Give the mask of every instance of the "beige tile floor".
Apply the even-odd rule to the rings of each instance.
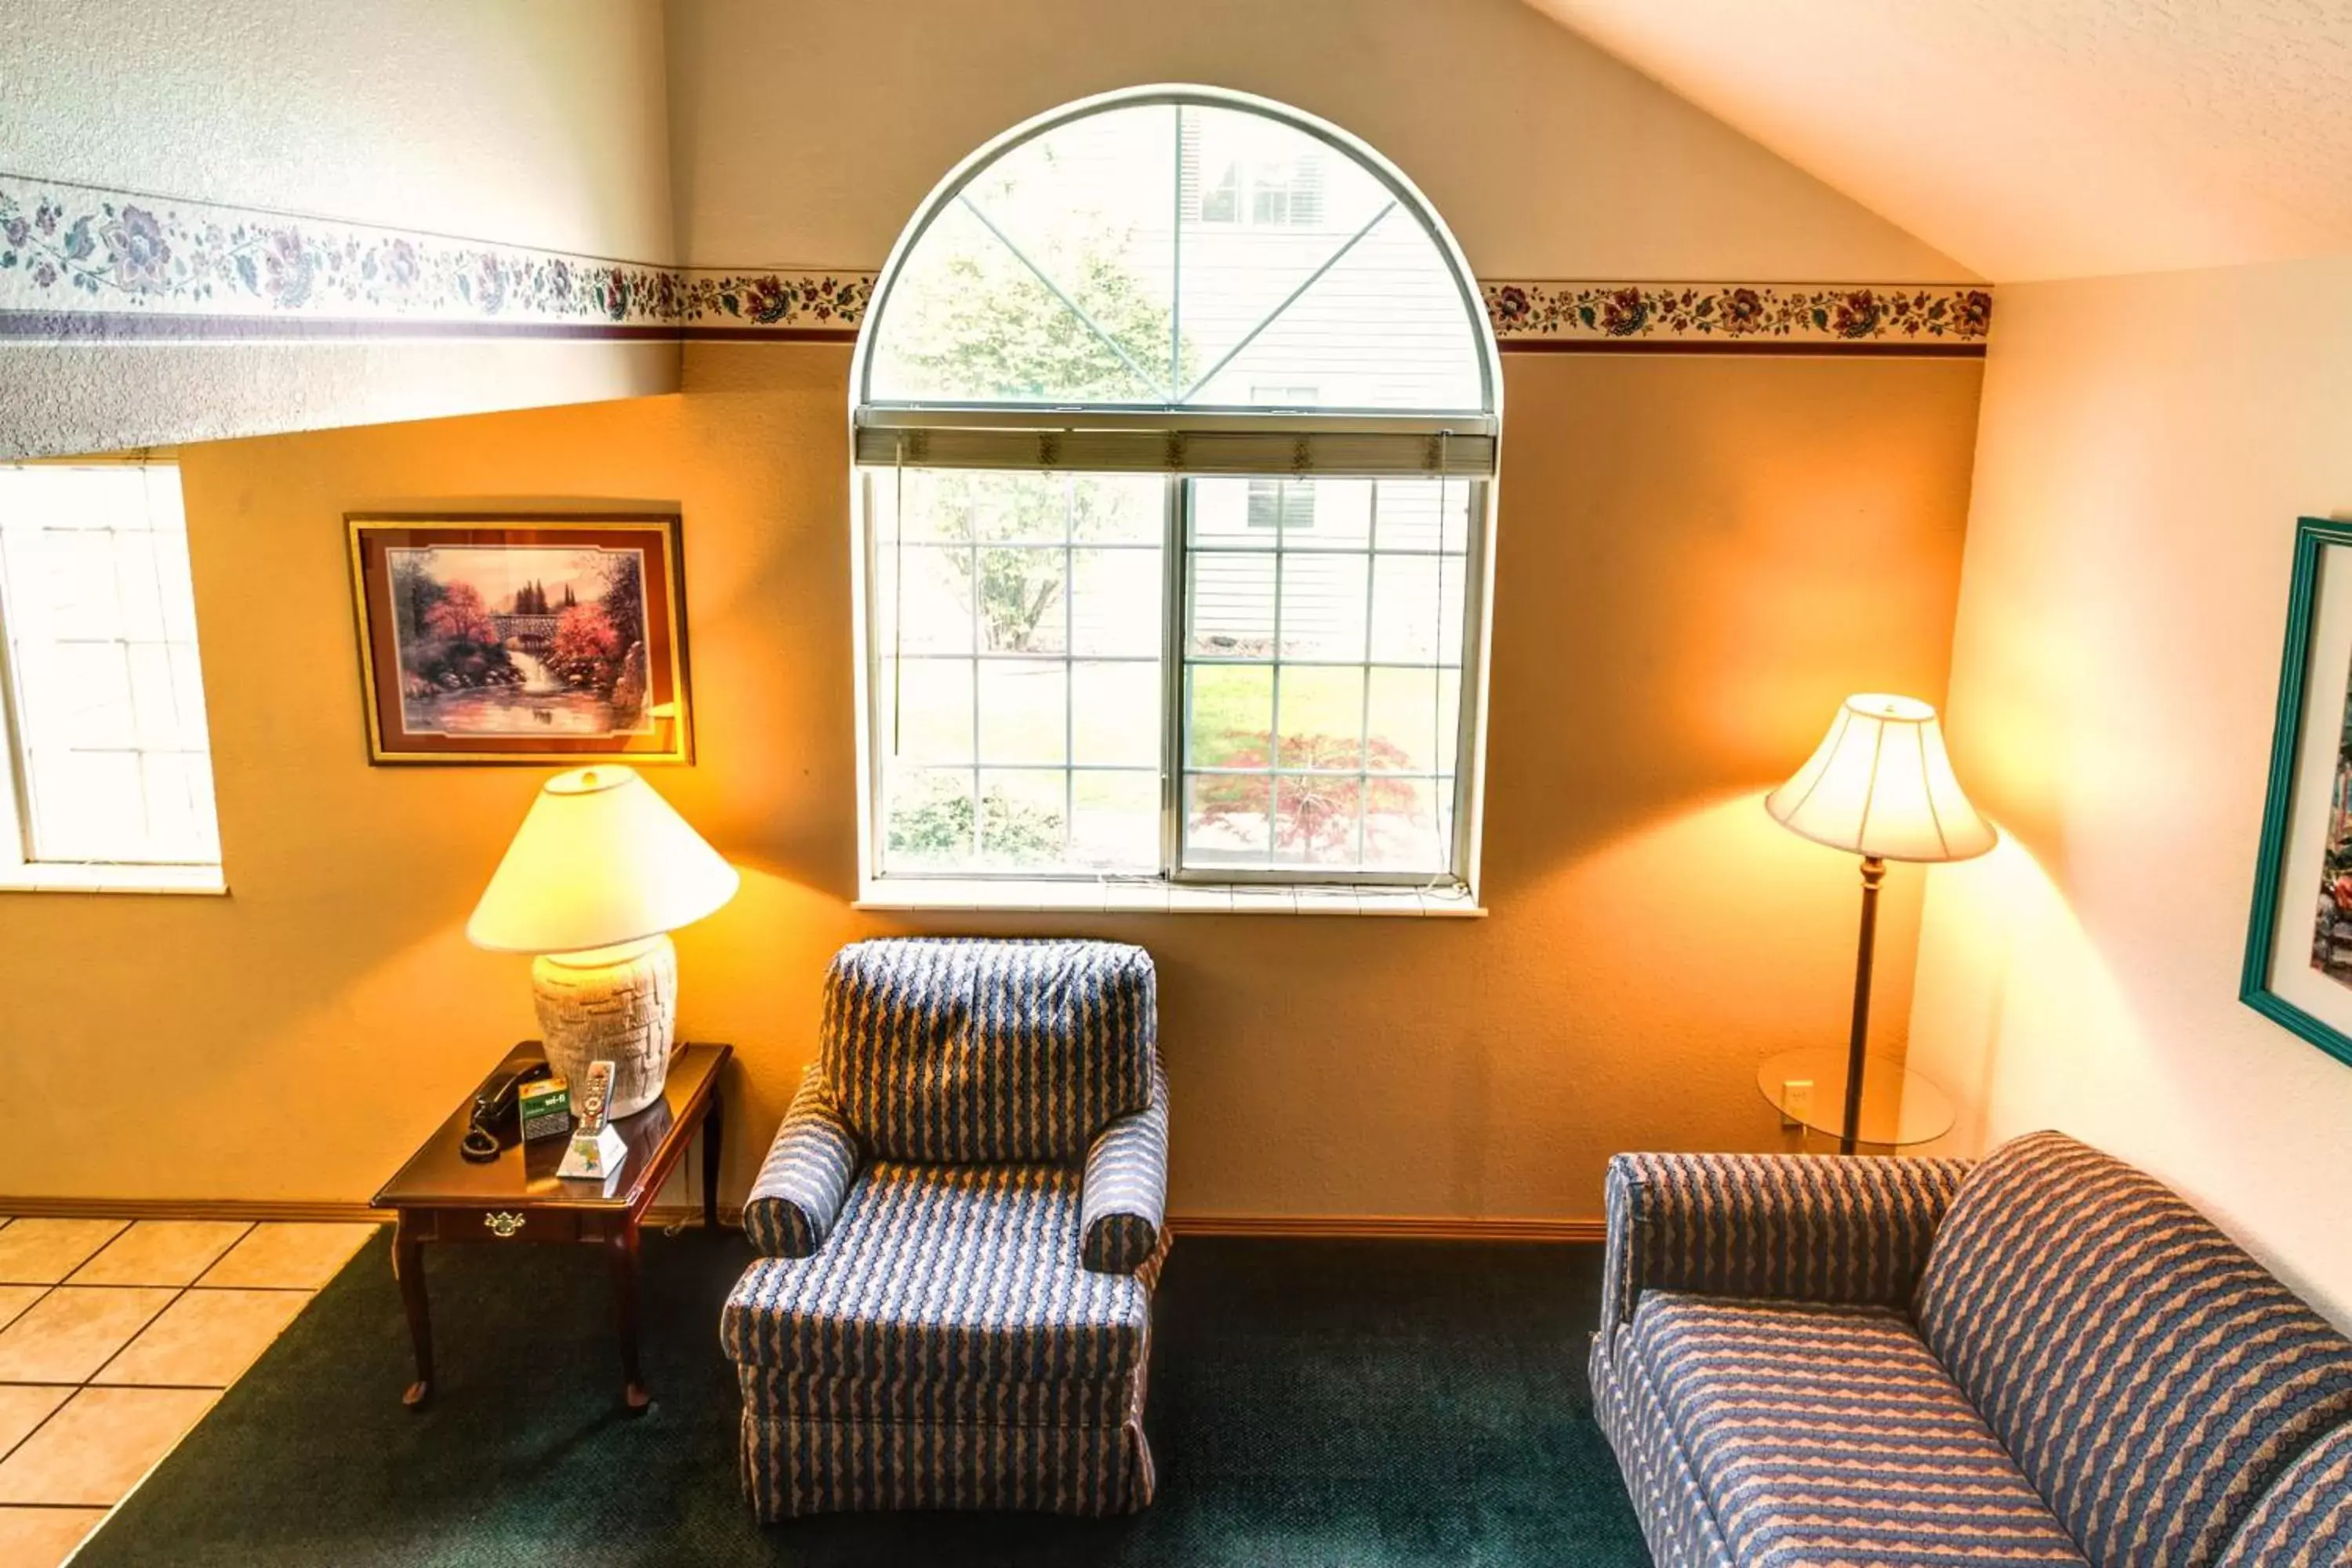
[[[65,1563],[362,1244],[373,1227],[364,1225],[0,1218],[0,1563],[9,1568],[51,1568]]]

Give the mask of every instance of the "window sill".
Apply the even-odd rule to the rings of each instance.
[[[46,892],[225,896],[227,890],[222,870],[218,866],[129,865],[36,862],[0,866],[0,892]]]
[[[866,882],[854,907],[861,910],[1144,914],[1215,914],[1484,919],[1488,912],[1465,891],[1413,888],[1234,885],[1001,879],[972,880],[901,879]]]

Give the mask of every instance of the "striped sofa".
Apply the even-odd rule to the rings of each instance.
[[[1982,1162],[1761,1155],[1622,1155],[1610,1166],[1603,1316],[1590,1355],[1595,1405],[1660,1568],[2345,1568],[2352,1563],[2352,1345],[2179,1197],[2134,1168],[2057,1133],[2010,1142]]]
[[[741,1382],[741,1483],[761,1521],[829,1510],[904,1508],[1039,1510],[1082,1515],[1134,1511],[1150,1501],[1154,1474],[1142,1427],[1152,1290],[1164,1253],[1167,1086],[1157,1051],[1154,967],[1143,949],[1104,942],[903,939],[861,942],[842,951],[828,973],[819,1057],[803,1079],[745,1208],[745,1228],[760,1254],[725,1302],[720,1336]]]

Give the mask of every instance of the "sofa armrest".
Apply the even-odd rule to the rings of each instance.
[[[1152,1066],[1150,1098],[1143,1110],[1111,1121],[1093,1140],[1085,1164],[1081,1197],[1081,1261],[1084,1268],[1097,1273],[1134,1274],[1160,1250],[1164,1223],[1168,1136],[1168,1091],[1164,1072],[1156,1059]]]
[[[746,1203],[743,1215],[745,1233],[761,1257],[804,1258],[815,1250],[832,1226],[858,1170],[862,1155],[854,1131],[835,1106],[816,1066],[808,1068]]]
[[[1613,1157],[1606,1176],[1607,1244],[1603,1279],[1603,1328],[1631,1321],[1642,1291],[1653,1289],[1834,1303],[1908,1305],[1950,1197],[1973,1163],[1965,1160],[1781,1154],[1634,1153]]]

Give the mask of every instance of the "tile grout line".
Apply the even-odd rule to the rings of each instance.
[[[168,1310],[194,1288],[193,1282],[173,1289],[171,1298],[124,1341],[122,1344],[86,1377],[75,1384],[30,1385],[50,1387],[66,1387],[71,1390],[52,1409],[16,1441],[0,1453],[0,1463],[5,1463],[92,1386],[94,1379],[137,1340]],[[58,1280],[47,1283],[39,1295],[10,1321],[10,1327],[59,1289],[66,1287],[74,1277],[141,1223],[135,1220],[126,1220],[106,1241],[73,1267]],[[124,1499],[117,1499],[111,1503],[98,1506],[83,1503],[12,1503],[0,1506],[75,1509],[100,1513],[100,1524]],[[199,1279],[254,1233],[258,1223],[248,1223],[234,1240],[196,1275]],[[77,1289],[164,1289],[169,1287],[92,1285]],[[0,1224],[0,1231],[16,1223],[14,1215]],[[165,1386],[162,1385],[123,1385],[128,1386]],[[212,1392],[225,1393],[226,1388]]]
[[[169,1289],[169,1298],[84,1378],[70,1384],[0,1385],[68,1389],[66,1395],[40,1420],[0,1454],[3,1464],[91,1389],[208,1394],[207,1415],[250,1366],[250,1362],[225,1384],[118,1384],[102,1385],[95,1381],[180,1301],[199,1291],[216,1293],[240,1290],[296,1295],[304,1299],[297,1318],[321,1288],[270,1285],[205,1285],[204,1279],[260,1228],[261,1221],[250,1222],[188,1282],[175,1286],[98,1283],[74,1285],[74,1278],[143,1221],[125,1218],[115,1232],[58,1280],[23,1282],[39,1287],[39,1294],[8,1322],[12,1326],[60,1289]],[[180,1434],[129,1488],[110,1503],[25,1501],[0,1503],[0,1509],[19,1508],[84,1513],[98,1516],[82,1536],[83,1545],[169,1457],[205,1417],[201,1415]],[[17,1216],[0,1216],[0,1231],[14,1224]]]
[[[64,1286],[69,1279],[131,1230],[137,1222],[126,1220],[104,1242],[70,1268],[59,1279],[43,1284],[41,1294],[8,1321],[7,1327],[13,1327]],[[87,1379],[74,1384],[26,1384],[23,1386],[66,1387],[71,1390],[49,1412],[14,1442],[0,1451],[0,1463],[4,1463],[41,1431],[89,1386]],[[83,1507],[89,1505],[12,1504],[6,1506]],[[16,1216],[10,1216],[0,1224],[0,1231],[15,1225]],[[147,1324],[142,1324],[137,1332],[143,1332]]]
[[[44,1427],[75,1395],[69,1392],[56,1406],[14,1442],[0,1450],[0,1463],[4,1463]],[[52,1282],[42,1287],[41,1293],[8,1323],[11,1328],[37,1308],[59,1288],[57,1282]],[[33,1386],[70,1386],[79,1392],[79,1385],[48,1384]]]
[[[94,1369],[81,1383],[80,1389],[85,1392],[97,1385],[97,1381],[110,1366],[134,1344],[166,1312],[189,1292],[190,1286],[173,1288],[171,1297],[147,1319]]]

